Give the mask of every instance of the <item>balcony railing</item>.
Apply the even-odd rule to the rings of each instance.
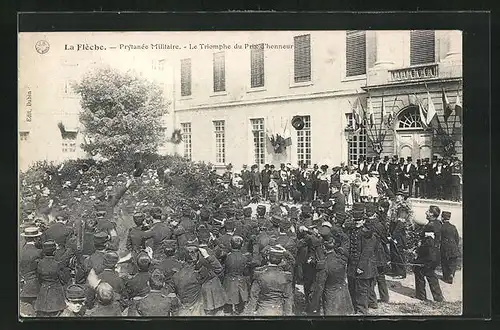
[[[391,82],[413,81],[433,78],[437,78],[439,73],[438,70],[438,64],[428,64],[408,67],[399,69],[389,70],[391,77]]]

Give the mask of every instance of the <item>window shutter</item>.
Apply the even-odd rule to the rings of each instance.
[[[311,56],[310,39],[310,35],[294,36],[294,80],[296,83],[300,82],[311,81]]]
[[[366,31],[346,31],[346,77],[361,75],[366,74]]]
[[[225,56],[224,52],[217,52],[219,53],[214,53],[213,58],[213,65],[214,85],[214,92],[218,92],[225,91]]]
[[[431,30],[415,30],[410,32],[410,65],[415,65],[433,63],[435,62],[435,31]]]
[[[187,96],[191,95],[191,59],[187,58],[189,59],[185,59],[181,60],[181,96]]]
[[[262,44],[262,48],[254,49],[251,50],[251,88],[260,87],[264,87],[264,49]]]

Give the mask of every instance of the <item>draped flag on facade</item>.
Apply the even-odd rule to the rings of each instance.
[[[368,103],[368,116],[369,114],[368,122],[370,126],[370,128],[372,128],[374,124],[374,117],[373,106],[371,98],[369,98]]]
[[[435,119],[437,119],[437,115],[435,107],[430,94],[431,93],[427,92],[428,101],[427,114],[426,120],[425,122],[427,126],[431,126],[431,122]]]
[[[449,118],[453,111],[453,110],[451,107],[450,102],[449,102],[446,94],[444,88],[442,90],[442,100],[443,106],[444,118],[445,122],[447,122]]]

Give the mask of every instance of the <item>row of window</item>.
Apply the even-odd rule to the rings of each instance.
[[[349,77],[362,75],[366,74],[367,65],[366,58],[367,51],[366,40],[366,31],[346,31],[346,76]],[[410,64],[415,65],[431,63],[435,62],[435,32],[431,30],[416,30],[410,32]],[[310,34],[294,36],[294,83],[302,83],[311,81],[311,41]],[[251,88],[264,87],[265,83],[264,51],[264,47],[251,50],[250,67],[250,82]],[[225,81],[225,54],[224,51],[213,53],[213,92],[222,92],[226,90]],[[192,92],[191,87],[192,81],[191,58],[181,59],[181,96],[190,96]]]

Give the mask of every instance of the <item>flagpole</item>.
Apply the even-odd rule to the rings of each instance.
[[[381,103],[382,101],[381,112],[381,121],[380,121],[378,137],[380,140],[382,133],[383,119],[384,113],[383,115],[384,109],[384,97],[382,94]]]
[[[391,116],[393,117],[394,112],[393,108],[394,109],[396,102],[398,99],[397,95],[394,100],[393,105],[391,108]],[[393,132],[392,121],[391,123],[387,122],[387,126],[390,127]],[[383,139],[381,140],[385,140],[385,139],[387,132],[387,128],[386,126],[386,130],[384,132]]]
[[[448,120],[445,120],[446,126],[446,130],[449,134],[449,129]],[[444,114],[446,110],[446,109],[444,108],[448,106],[447,102],[446,105],[443,101],[443,114]],[[445,96],[445,99],[447,99],[446,94],[444,88],[445,87],[442,87],[442,91],[444,96]]]

